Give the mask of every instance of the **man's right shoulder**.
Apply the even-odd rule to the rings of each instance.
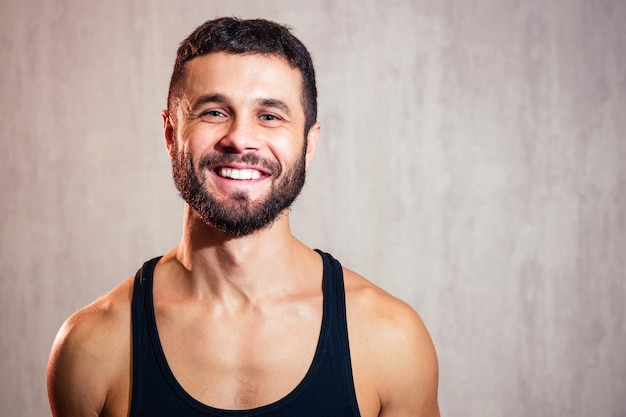
[[[128,379],[131,350],[132,329],[131,318],[131,302],[134,279],[130,278],[119,285],[107,294],[71,315],[61,327],[54,341],[48,365],[48,391],[54,415],[98,415],[102,409],[112,386]],[[74,387],[82,387],[79,395]]]
[[[61,338],[69,342],[78,342],[90,344],[90,342],[106,343],[106,339],[124,331],[124,328],[128,330],[130,325],[130,308],[133,286],[133,278],[123,282],[108,293],[85,307],[77,311],[68,318],[60,329],[57,339]]]

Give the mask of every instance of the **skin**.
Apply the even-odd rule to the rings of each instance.
[[[271,226],[245,236],[230,235],[208,225],[186,204],[181,241],[157,263],[154,276],[154,301],[161,342],[173,373],[188,393],[205,404],[224,409],[248,409],[276,401],[288,394],[302,380],[314,356],[322,317],[322,265],[320,256],[297,240],[290,231],[288,209]],[[179,148],[191,154],[195,166],[203,155],[217,152],[244,153],[253,152],[280,163],[284,171],[302,155],[304,118],[300,97],[301,75],[281,58],[256,55],[233,55],[219,52],[196,58],[187,64],[185,92],[177,109],[175,125],[167,111],[163,112],[165,143],[171,158]],[[438,371],[436,355],[430,337],[419,317],[408,305],[383,291],[356,273],[344,268],[349,336],[355,385],[361,417],[434,417],[439,415],[437,400]],[[54,343],[48,367],[48,391],[54,417],[100,416],[115,417],[129,416],[132,348],[130,308],[133,280],[132,276],[99,300],[72,315],[62,326]],[[235,194],[245,193],[256,203],[281,179],[266,171],[259,179],[246,181],[221,178],[214,169],[201,171],[205,188],[230,207],[237,209]],[[321,126],[316,123],[304,137],[308,142],[306,166],[310,165]],[[203,97],[219,94],[221,99],[198,105]]]

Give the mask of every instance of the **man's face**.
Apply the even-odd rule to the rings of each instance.
[[[218,52],[195,58],[187,63],[183,91],[175,118],[175,126],[170,125],[171,117],[165,117],[166,142],[171,156],[174,181],[182,197],[206,223],[224,232],[237,235],[246,235],[270,225],[292,204],[304,185],[306,167],[312,158],[319,125],[315,125],[303,139],[304,117],[301,101],[301,74],[280,57],[256,55],[237,55]]]

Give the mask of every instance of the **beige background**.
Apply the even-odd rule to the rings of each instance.
[[[440,400],[443,416],[485,417],[512,416],[626,416],[626,121],[626,3],[622,0],[508,0],[271,1],[3,0],[0,6],[0,83],[1,89],[0,216],[0,417],[49,415],[44,381],[47,356],[57,329],[67,316],[135,272],[143,261],[166,251],[178,240],[182,207],[171,181],[168,161],[162,144],[160,112],[178,42],[205,19],[219,15],[260,16],[288,23],[310,48],[317,66],[323,136],[305,192],[293,210],[294,230],[307,244],[329,250],[345,264],[414,305],[428,325],[438,350],[441,370]]]

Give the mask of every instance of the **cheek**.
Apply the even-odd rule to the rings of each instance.
[[[217,151],[221,138],[228,134],[225,126],[218,126],[208,125],[205,123],[199,123],[181,132],[181,141],[189,152],[195,155],[212,153]]]
[[[279,161],[288,161],[292,162],[300,159],[304,150],[304,138],[300,135],[286,132],[280,135],[276,135],[269,143],[269,148]]]
[[[191,155],[194,159],[194,160],[199,158],[203,155],[211,152],[213,145],[210,139],[211,135],[201,129],[195,128],[197,129],[187,129],[182,131],[179,136],[177,142],[177,148],[182,151],[186,155]]]

